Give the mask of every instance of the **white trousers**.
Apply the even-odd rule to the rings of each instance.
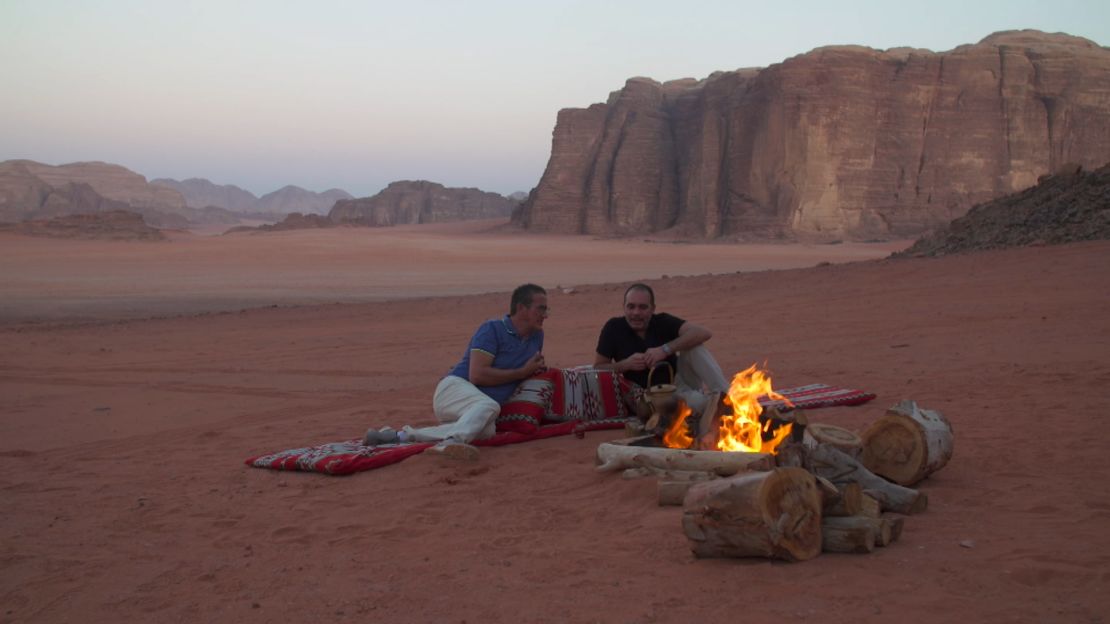
[[[482,392],[470,382],[454,375],[448,375],[441,380],[437,386],[433,398],[433,408],[436,418],[443,424],[421,428],[403,427],[407,439],[420,442],[430,442],[443,440],[450,438],[460,442],[468,443],[475,439],[482,439],[490,437],[495,433],[496,419],[500,412],[501,405]]]
[[[696,415],[705,410],[708,399],[705,393],[727,392],[729,385],[719,365],[706,346],[700,345],[678,354],[675,384],[677,393]]]

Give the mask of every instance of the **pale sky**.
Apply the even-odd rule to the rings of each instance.
[[[51,164],[96,160],[120,164],[152,179],[202,177],[219,184],[235,184],[260,196],[290,183],[316,192],[339,187],[357,196],[370,196],[394,180],[419,179],[504,193],[529,190],[538,183],[548,159],[557,110],[601,102],[635,75],[663,81],[746,67],[763,67],[823,45],[856,44],[881,49],[904,46],[946,51],[998,31],[1027,28],[1073,34],[1110,46],[1110,3],[1103,0],[872,2],[640,0],[530,2],[526,0],[290,1],[122,1],[0,0],[0,160],[23,158]]]

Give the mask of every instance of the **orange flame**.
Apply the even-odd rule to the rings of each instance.
[[[688,428],[687,418],[692,411],[683,400],[679,400],[679,408],[673,421],[663,437],[663,442],[666,447],[685,449],[690,447],[693,443],[693,438],[689,435]]]
[[[787,405],[793,405],[786,398],[772,389],[771,378],[754,365],[735,375],[725,398],[726,403],[731,406],[732,415],[722,415],[718,438],[717,448],[722,451],[732,451],[774,453],[776,448],[792,432],[792,424],[786,424],[774,430],[772,440],[764,441],[761,434],[772,426],[770,420],[762,426],[758,419],[763,410],[757,399],[762,396],[785,401]]]

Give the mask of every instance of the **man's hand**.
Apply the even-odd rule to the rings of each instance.
[[[523,378],[527,378],[532,376],[539,372],[543,372],[546,369],[544,357],[539,351],[522,367],[523,374],[524,372]]]
[[[648,366],[646,355],[645,353],[636,353],[618,363],[618,372],[645,370]]]
[[[643,355],[647,368],[653,367],[657,364],[666,360],[668,356],[662,347],[654,347],[648,349]]]

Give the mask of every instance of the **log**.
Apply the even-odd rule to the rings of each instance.
[[[842,517],[859,515],[863,507],[863,503],[862,499],[864,495],[862,488],[858,483],[851,482],[842,484],[838,486],[834,484],[838,491],[839,496],[835,502],[830,505],[826,505],[823,510],[824,517]]]
[[[867,491],[862,491],[860,498],[860,509],[856,515],[871,518],[880,518],[882,512],[880,503],[877,497],[873,496]]]
[[[838,503],[841,497],[841,493],[837,486],[827,479],[815,475],[817,485],[822,497],[823,510]]]
[[[817,556],[821,550],[821,497],[813,475],[801,468],[777,468],[767,472],[751,472],[728,478],[699,483],[691,487],[684,502],[683,530],[696,557],[764,557],[795,561],[803,561]]]
[[[846,454],[827,445],[818,445],[817,447],[804,449],[804,457],[805,467],[816,475],[825,477],[838,486],[849,483],[858,483],[866,493],[879,501],[881,510],[907,514],[919,513],[927,509],[928,499],[924,493],[889,482],[871,472],[858,461]]]
[[[848,517],[832,517],[824,518],[821,523],[822,550],[826,552],[841,553],[871,553],[877,545],[879,525],[879,520],[854,516]]]
[[[863,446],[860,461],[874,473],[905,486],[913,485],[945,466],[953,454],[953,436],[950,423],[939,411],[921,409],[914,401],[904,400],[891,408],[862,434]]]
[[[720,476],[729,476],[747,470],[769,470],[773,465],[773,456],[768,454],[712,451],[702,451],[643,446],[636,446],[631,443],[645,441],[652,436],[648,436],[641,438],[632,438],[599,444],[597,451],[597,471],[602,472],[614,471],[629,468],[649,467],[667,470],[677,470],[710,472]]]
[[[655,477],[660,480],[681,481],[699,481],[722,476],[713,472],[705,471],[683,470],[670,470],[649,466],[639,466],[641,467],[625,469],[622,473],[622,477],[626,479],[633,479],[647,477]]]
[[[883,526],[877,545],[884,547],[899,539],[904,527],[905,516],[899,514],[889,513],[883,513],[879,519]]]
[[[862,447],[862,440],[859,435],[845,428],[821,423],[809,423],[804,431],[803,443],[810,447],[820,444],[827,444],[853,457],[858,457]]]
[[[660,479],[658,482],[658,502],[659,506],[675,506],[682,505],[687,494],[690,488],[698,483],[707,481],[718,477],[709,473],[693,473],[701,476],[700,478],[682,479]]]

